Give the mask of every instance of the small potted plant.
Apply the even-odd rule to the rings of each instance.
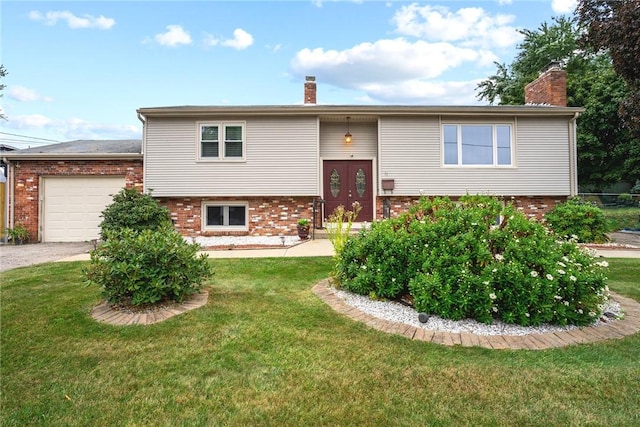
[[[18,245],[22,244],[29,241],[29,233],[27,229],[22,224],[18,224],[13,228],[8,229],[8,235],[13,244]]]
[[[307,239],[309,235],[310,223],[309,219],[303,218],[299,220],[298,221],[297,226],[298,236],[300,239],[305,240]]]

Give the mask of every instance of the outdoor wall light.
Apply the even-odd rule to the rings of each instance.
[[[345,144],[351,144],[352,140],[352,135],[350,134],[349,127],[349,123],[350,117],[346,117],[347,121],[347,131],[344,137]]]

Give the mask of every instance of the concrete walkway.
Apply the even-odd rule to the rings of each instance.
[[[309,240],[293,246],[278,248],[272,248],[217,250],[208,250],[202,252],[209,255],[211,259],[232,258],[255,258],[278,257],[301,257],[334,256],[334,250],[331,242],[327,239],[317,239],[315,240]],[[597,256],[612,258],[640,258],[640,248],[636,249],[604,249],[600,248],[595,250]],[[62,258],[57,261],[73,261],[90,260],[88,252],[76,255]]]

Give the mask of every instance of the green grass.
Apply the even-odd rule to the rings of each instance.
[[[603,211],[605,216],[609,222],[611,231],[626,229],[640,230],[640,208],[634,207],[628,207],[624,208],[604,208]]]
[[[542,425],[640,425],[640,333],[621,340],[542,351],[495,351],[479,348],[448,347],[411,340],[373,330],[334,312],[311,292],[311,286],[327,276],[333,261],[329,258],[211,260],[217,275],[207,285],[210,300],[206,306],[151,326],[115,327],[94,322],[88,313],[100,300],[99,290],[82,285],[82,263],[53,263],[1,273],[1,426],[146,426],[251,425],[281,426]],[[610,260],[610,288],[640,301],[640,260]]]

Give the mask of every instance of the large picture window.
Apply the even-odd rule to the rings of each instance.
[[[199,126],[199,151],[198,158],[201,160],[240,160],[244,159],[245,144],[244,129],[244,123],[201,123]]]
[[[203,205],[203,229],[208,230],[224,229],[227,230],[248,230],[247,204],[245,202],[217,203],[205,202]]]
[[[512,126],[508,124],[444,124],[442,129],[444,165],[475,166],[512,166]]]

